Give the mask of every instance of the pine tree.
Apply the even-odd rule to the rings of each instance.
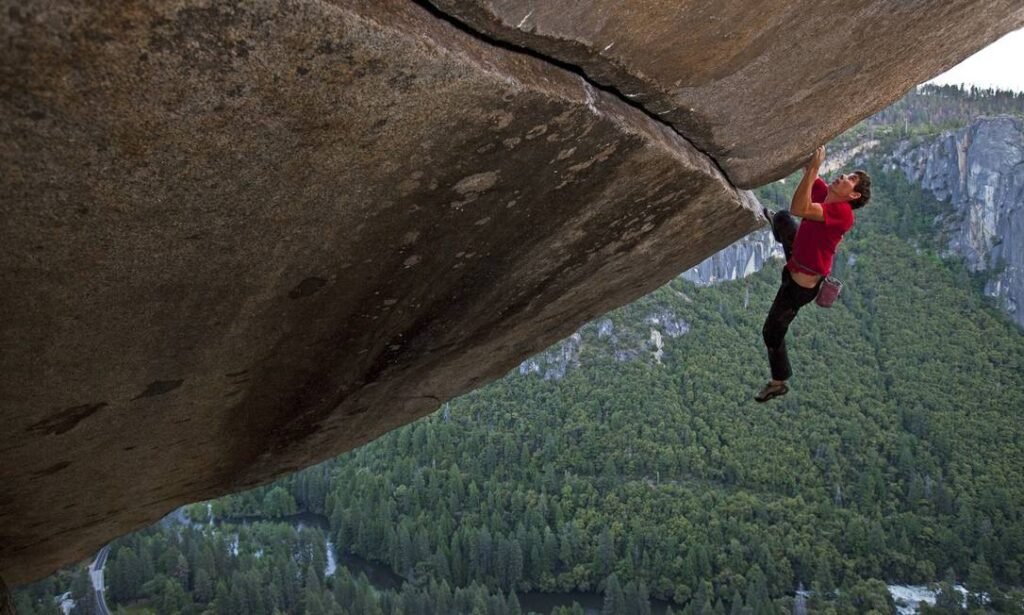
[[[184,555],[179,553],[173,573],[173,575],[182,588],[189,589],[189,581],[190,575],[188,562]]]
[[[189,601],[184,590],[179,583],[170,578],[167,578],[161,591],[160,610],[164,613],[181,613],[189,605]]]
[[[75,604],[75,615],[94,615],[96,612],[96,604],[93,589],[88,570],[85,569],[75,574],[71,587],[71,597]],[[18,609],[17,613],[22,613]],[[34,610],[25,612],[34,612]]]
[[[629,613],[627,604],[623,589],[616,574],[612,573],[607,579],[605,584],[604,601],[604,605],[602,611],[602,615],[628,615]]]
[[[515,589],[520,581],[523,577],[524,561],[523,551],[518,539],[512,539],[509,543],[509,568],[508,575],[510,588]]]
[[[614,543],[609,529],[606,525],[602,530],[599,539],[597,554],[598,557],[597,566],[599,573],[606,576],[610,574],[614,563],[615,555]]]
[[[522,615],[520,603],[516,594],[513,590],[509,590],[507,601],[507,612],[511,615]]]
[[[738,589],[734,593],[732,597],[729,615],[742,615],[744,605],[742,597]]]
[[[195,574],[195,580],[193,592],[193,598],[198,602],[202,604],[210,603],[214,596],[214,585],[209,575],[205,569],[199,568]]]
[[[636,584],[635,598],[636,602],[633,612],[639,615],[650,615],[651,611],[650,596],[650,592],[647,583],[641,579]]]
[[[215,611],[218,615],[232,615],[231,602],[231,596],[226,583],[222,580],[217,582],[214,601]]]
[[[325,615],[326,612],[323,601],[323,592],[319,575],[311,564],[307,569],[305,577],[305,582],[302,595],[302,601],[303,611],[309,615]]]

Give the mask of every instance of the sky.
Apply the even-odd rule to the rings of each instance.
[[[1024,92],[1024,28],[1006,35],[953,68],[928,82],[936,84],[958,84],[975,85],[981,87]]]

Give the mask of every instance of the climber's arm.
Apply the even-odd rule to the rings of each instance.
[[[825,220],[821,203],[812,202],[812,189],[817,178],[820,165],[824,157],[824,147],[819,147],[811,157],[804,169],[804,174],[793,195],[790,208],[790,213],[795,216],[820,222]]]

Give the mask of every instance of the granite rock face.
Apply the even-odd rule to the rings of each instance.
[[[735,242],[682,274],[682,278],[701,286],[706,286],[726,281],[741,279],[759,271],[773,258],[783,259],[784,255],[781,245],[774,241],[769,229],[761,229]]]
[[[181,504],[245,488],[343,452],[438,408],[441,402],[500,376],[590,319],[649,291],[761,224],[750,196],[735,189],[711,161],[665,125],[560,67],[483,42],[408,1],[225,3],[192,1],[3,3],[0,24],[5,50],[0,65],[0,131],[3,135],[0,216],[0,424],[0,576],[17,585],[93,552],[112,538],[149,523]]]
[[[891,157],[909,180],[919,184],[937,198],[952,205],[954,214],[941,222],[949,239],[949,252],[963,257],[970,270],[990,272],[991,277],[985,287],[985,294],[996,298],[1000,305],[1018,325],[1024,326],[1024,122],[1020,118],[999,117],[980,119],[960,130],[947,133],[922,145],[901,144]]]
[[[785,176],[799,166],[811,150],[894,101],[913,86],[943,72],[999,36],[1024,26],[1024,6],[1017,0],[927,0],[915,2],[812,0],[752,4],[743,0],[676,0],[653,2],[610,0],[429,0],[443,11],[491,36],[579,67],[592,79],[613,88],[668,123],[716,160],[738,187],[754,187]]]
[[[666,338],[676,339],[690,332],[690,324],[673,310],[665,307],[659,307],[638,320],[643,325],[617,328],[609,317],[588,323],[566,338],[524,361],[518,367],[518,374],[526,376],[533,376],[548,380],[561,380],[571,371],[580,367],[582,363],[581,357],[585,347],[594,354],[610,356],[621,362],[641,361],[646,360],[660,364]]]

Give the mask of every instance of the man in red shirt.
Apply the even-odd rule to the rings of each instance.
[[[760,403],[788,393],[787,381],[792,373],[785,345],[785,336],[799,309],[816,298],[822,279],[830,273],[836,249],[843,236],[854,224],[854,210],[864,206],[870,198],[870,177],[862,170],[840,175],[830,184],[818,177],[818,171],[824,158],[824,148],[819,146],[805,166],[803,177],[793,195],[790,209],[773,215],[766,210],[776,240],[782,243],[787,261],[782,273],[782,282],[763,327],[763,337],[767,348],[772,378],[754,398]],[[793,216],[803,218],[798,226]]]

